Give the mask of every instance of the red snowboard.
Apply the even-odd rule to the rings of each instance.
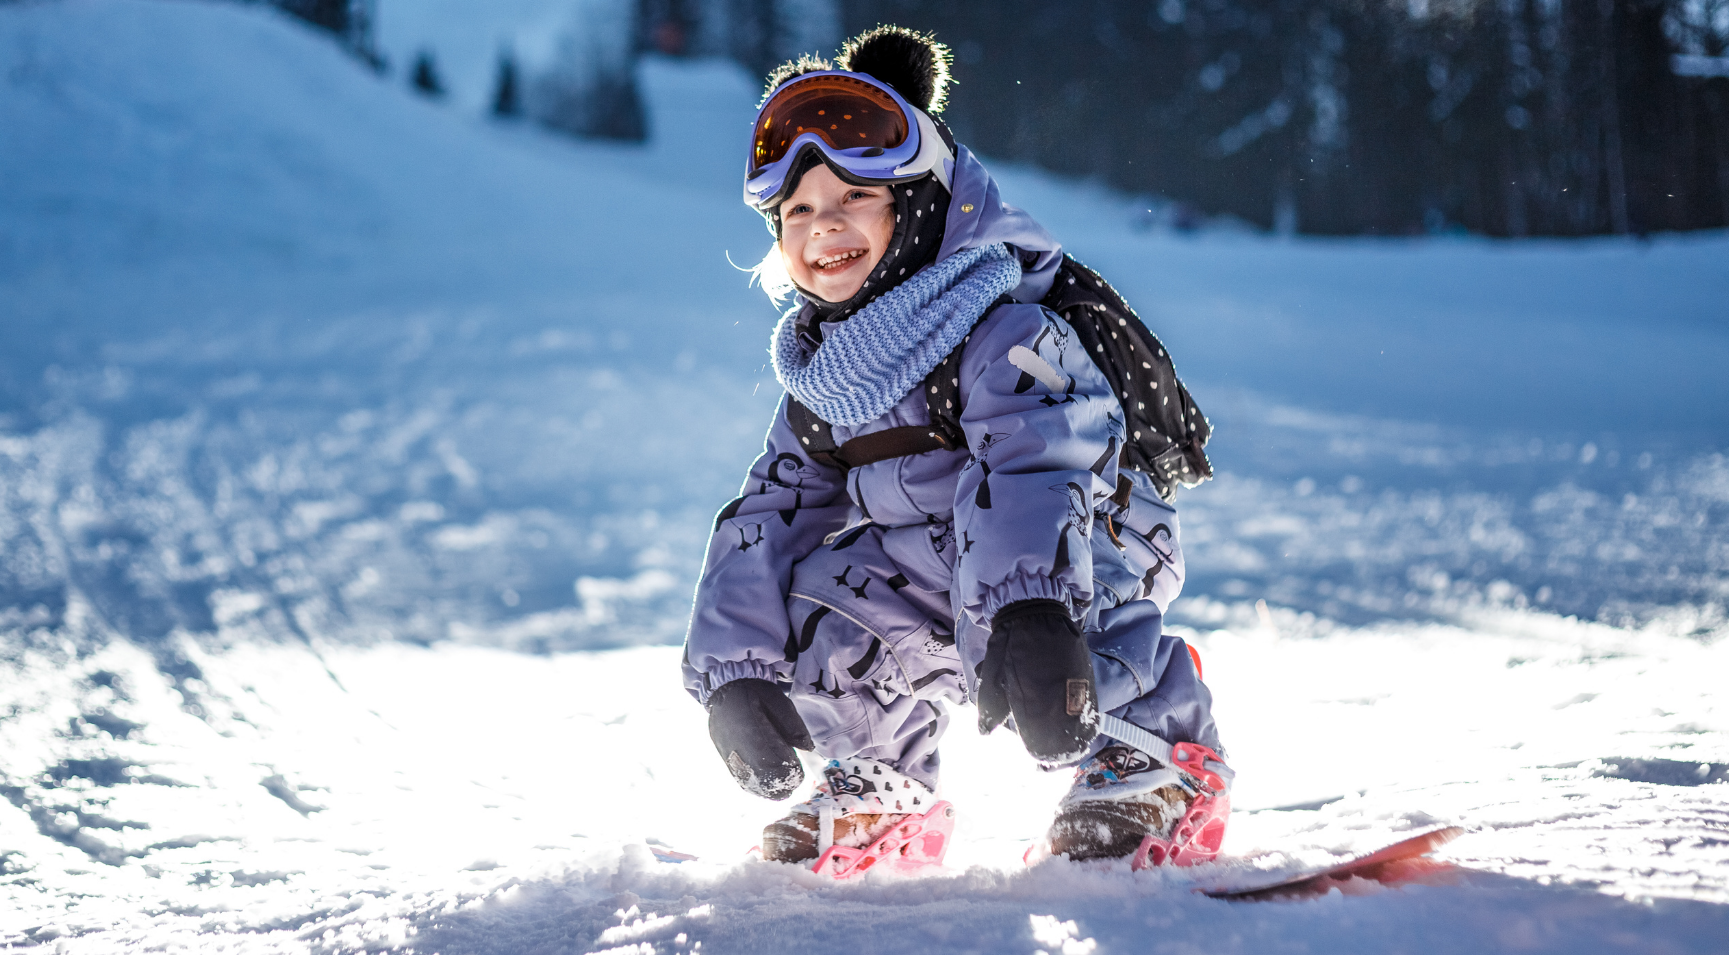
[[[1229,883],[1196,890],[1211,897],[1244,900],[1324,895],[1338,884],[1355,877],[1388,884],[1412,881],[1451,867],[1444,863],[1423,857],[1463,834],[1464,828],[1453,826],[1424,832],[1367,854],[1342,862],[1289,874],[1266,874],[1239,884]]]

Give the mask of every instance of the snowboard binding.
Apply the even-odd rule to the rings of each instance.
[[[764,830],[763,856],[766,860],[800,865],[836,880],[845,880],[879,867],[905,875],[942,864],[955,824],[955,808],[922,782],[899,772],[890,764],[863,757],[828,760],[810,798]]]
[[[1230,810],[1230,796],[1223,779],[1205,765],[1210,760],[1222,765],[1224,761],[1210,748],[1191,743],[1183,743],[1173,746],[1171,764],[1196,784],[1197,793],[1167,839],[1147,835],[1131,858],[1131,870],[1138,871],[1154,866],[1170,865],[1187,866],[1215,860],[1220,851]]]
[[[955,809],[946,801],[938,801],[928,812],[903,819],[863,849],[829,845],[813,864],[813,871],[838,880],[846,880],[879,866],[885,866],[898,874],[909,874],[942,864],[955,822]]]
[[[1133,871],[1164,865],[1187,866],[1215,860],[1220,852],[1230,811],[1229,780],[1233,773],[1213,749],[1194,743],[1171,744],[1123,721],[1106,717],[1111,723],[1104,732],[1116,739],[1130,741],[1127,746],[1107,747],[1077,770],[1076,784],[1064,801],[1051,834],[1033,844],[1022,857],[1026,865],[1035,865],[1059,853],[1073,859],[1128,858]],[[1101,855],[1098,845],[1078,856],[1052,845],[1065,813],[1079,806],[1120,801],[1129,805],[1144,804],[1150,797],[1169,806],[1172,795],[1182,793],[1181,814],[1175,821],[1141,837],[1132,850]],[[1090,828],[1097,816],[1082,824]]]

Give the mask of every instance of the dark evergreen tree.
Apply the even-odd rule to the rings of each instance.
[[[693,37],[701,31],[702,0],[636,0],[636,45],[640,49],[671,56],[683,56],[690,53]]]
[[[634,0],[636,49],[674,56],[726,55],[753,72],[763,76],[782,61],[819,49],[831,52],[843,40],[837,14],[843,0]]]
[[[353,3],[349,0],[275,0],[278,7],[314,25],[344,37],[351,28],[355,12]]]
[[[429,50],[423,50],[416,54],[410,74],[410,85],[424,95],[434,98],[441,98],[446,94],[437,69],[433,53]]]
[[[493,114],[500,117],[515,117],[520,115],[522,111],[518,75],[518,69],[513,53],[508,49],[502,49],[498,58],[492,108]]]
[[[578,136],[641,142],[647,136],[647,119],[636,80],[637,44],[641,36],[637,9],[630,4],[580,4],[559,36],[551,62],[532,76],[522,91],[525,115],[550,128]]]
[[[383,69],[384,61],[375,49],[372,33],[373,12],[375,0],[267,0],[273,5],[296,17],[335,35],[354,53],[376,69]]]
[[[885,21],[933,31],[956,50],[957,93],[947,117],[962,139],[987,154],[1027,161],[1258,223],[1316,233],[1404,233],[1458,227],[1493,235],[1577,235],[1729,226],[1729,0],[1099,0],[1052,4],[1045,0],[846,0],[844,28],[850,33]]]

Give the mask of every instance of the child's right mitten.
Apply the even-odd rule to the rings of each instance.
[[[750,678],[728,682],[713,692],[708,703],[710,735],[720,756],[739,785],[749,793],[777,800],[789,797],[805,779],[795,749],[814,750],[814,741],[791,700],[772,681]]]
[[[1011,717],[1028,752],[1044,764],[1061,765],[1083,757],[1097,733],[1099,717],[1091,656],[1080,629],[1061,602],[1044,598],[1011,603],[996,614],[979,674],[980,731],[987,734]]]

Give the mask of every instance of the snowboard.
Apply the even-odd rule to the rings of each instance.
[[[675,864],[697,860],[697,856],[680,851],[657,841],[649,841],[646,846],[657,861]]]
[[[1293,873],[1257,873],[1251,877],[1219,883],[1195,890],[1210,897],[1246,901],[1279,898],[1298,898],[1324,895],[1338,884],[1355,877],[1390,885],[1408,882],[1451,867],[1425,856],[1466,832],[1459,826],[1447,826],[1426,831],[1371,852],[1337,863],[1309,868]]]

